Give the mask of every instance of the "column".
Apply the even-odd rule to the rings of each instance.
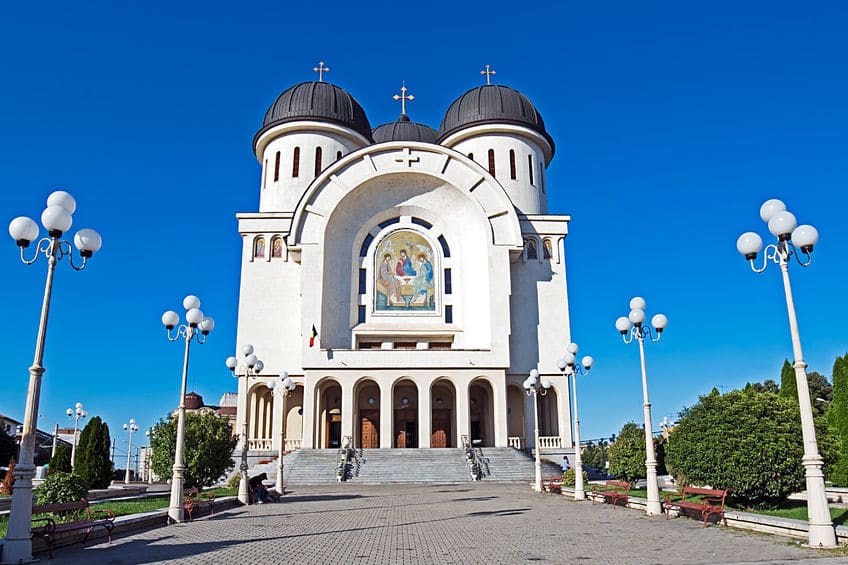
[[[505,374],[495,379],[493,388],[494,432],[494,443],[496,447],[508,447],[508,424],[506,378]]]
[[[391,383],[384,382],[380,384],[380,448],[391,448],[393,445],[393,421],[394,417],[393,410],[393,393]]]
[[[342,419],[341,427],[342,443],[346,436],[350,436],[353,442],[355,441],[354,428],[354,385],[349,378],[340,378],[342,397],[341,401]],[[357,445],[351,444],[355,447]]]
[[[432,433],[431,390],[432,378],[427,378],[422,382],[415,382],[418,389],[418,444],[419,448],[430,448]]]
[[[470,436],[469,388],[469,380],[467,376],[461,376],[456,384],[456,421],[457,425],[456,436],[456,445],[462,447],[462,436]]]
[[[302,440],[302,448],[316,448],[315,433],[315,410],[316,398],[321,395],[317,395],[309,375],[304,374],[303,399],[303,414],[302,421],[303,425]]]

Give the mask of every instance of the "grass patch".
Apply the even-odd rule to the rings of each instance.
[[[745,512],[756,514],[807,521],[808,519],[807,505],[806,501],[784,501],[779,508],[762,510],[756,509],[744,509]],[[845,525],[848,521],[848,508],[839,508],[831,507],[829,508],[833,525]]]

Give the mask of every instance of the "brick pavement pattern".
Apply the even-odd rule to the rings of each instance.
[[[527,485],[470,483],[455,485],[404,485],[366,486],[343,484],[299,488],[285,496],[281,503],[240,507],[196,521],[119,536],[111,545],[100,542],[59,548],[50,563],[122,564],[159,563],[201,564],[279,563],[316,564],[506,564],[535,562],[558,563],[726,563],[787,562],[822,557],[822,553],[793,545],[784,538],[750,533],[716,526],[702,529],[700,521],[682,518],[667,521],[662,517],[648,517],[638,510],[575,502],[565,497],[534,493]],[[815,563],[838,562],[831,559],[815,559]]]

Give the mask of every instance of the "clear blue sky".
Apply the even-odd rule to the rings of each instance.
[[[573,337],[597,364],[579,386],[582,437],[609,436],[629,420],[642,421],[638,347],[623,345],[613,325],[633,294],[647,297],[649,315],[662,310],[671,320],[662,342],[647,346],[650,391],[655,425],[717,386],[732,388],[775,377],[791,348],[780,276],[774,267],[757,276],[734,250],[737,235],[751,229],[767,234],[757,212],[762,200],[782,197],[801,222],[816,224],[822,236],[811,268],[791,268],[802,336],[809,367],[829,376],[834,358],[847,352],[846,319],[848,144],[847,8],[842,3],[746,2],[553,2],[528,5],[493,1],[483,3],[266,3],[150,2],[129,7],[112,2],[8,4],[0,17],[0,219],[40,214],[50,190],[67,188],[79,201],[74,228],[94,227],[103,233],[104,247],[83,273],[58,265],[47,342],[39,424],[42,429],[69,422],[63,411],[77,401],[105,419],[120,440],[119,425],[134,417],[144,430],[178,404],[182,346],[166,341],[160,312],[178,308],[185,293],[196,293],[218,325],[205,346],[193,348],[188,385],[212,404],[236,386],[223,361],[234,352],[241,248],[234,214],[258,209],[259,168],[250,145],[268,106],[290,85],[315,78],[311,68],[322,59],[333,69],[326,78],[348,90],[364,107],[373,126],[395,119],[400,110],[391,99],[403,79],[416,99],[408,108],[412,118],[436,127],[453,99],[482,82],[478,72],[487,62],[497,70],[496,82],[514,87],[533,99],[558,147],[548,172],[550,212],[573,215],[566,248]],[[5,307],[0,353],[0,412],[22,418],[46,265],[23,266],[9,237],[0,262]]]

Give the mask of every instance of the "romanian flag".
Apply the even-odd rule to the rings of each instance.
[[[309,340],[309,347],[313,347],[314,345],[315,340],[318,336],[318,333],[316,328],[314,324],[313,324]]]

